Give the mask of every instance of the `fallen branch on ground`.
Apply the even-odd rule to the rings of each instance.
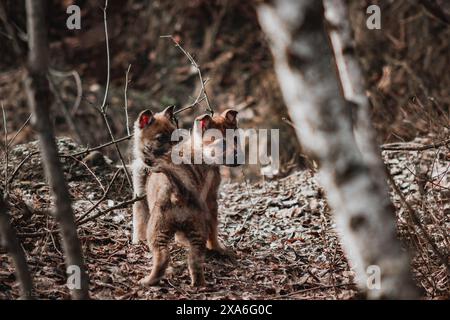
[[[445,146],[449,146],[450,148],[450,138],[439,142],[426,145],[419,145],[417,144],[415,145],[411,143],[399,143],[385,144],[380,146],[380,149],[384,151],[422,151],[439,148]]]
[[[122,209],[138,201],[145,199],[145,196],[140,196],[120,203],[105,210],[101,211],[98,212],[98,213],[83,220],[79,221],[77,226],[80,226],[86,223],[106,214],[110,212],[118,209]]]
[[[78,223],[86,217],[94,210],[105,200],[111,189],[111,187],[113,183],[122,169],[123,168],[119,168],[114,175],[111,180],[106,190],[104,190],[104,192],[101,198],[89,209],[75,221]]]
[[[116,205],[101,211],[94,215],[79,221],[77,224],[77,227],[82,225],[99,217],[107,214],[113,211],[118,209],[122,209],[127,207],[138,201],[145,199],[145,196],[142,196],[127,200]],[[44,236],[48,234],[55,235],[61,230],[58,229],[56,230],[50,230],[46,232],[23,233],[19,233],[16,235],[20,238],[31,238],[40,237]]]
[[[399,188],[396,183],[391,174],[388,171],[388,179],[392,187],[395,192],[400,198],[401,202],[407,210],[411,219],[415,225],[419,228],[423,235],[426,241],[431,246],[432,250],[436,255],[444,266],[446,267],[448,274],[450,274],[450,268],[447,256],[441,252],[430,236],[425,228],[422,224],[416,212],[408,202]]]

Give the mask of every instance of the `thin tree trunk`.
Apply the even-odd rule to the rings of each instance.
[[[315,0],[280,0],[258,6],[258,15],[260,23],[269,40],[275,63],[276,71],[285,101],[296,126],[296,130],[302,144],[320,164],[319,178],[326,192],[339,229],[344,249],[356,274],[356,280],[362,290],[367,291],[368,298],[417,298],[417,290],[411,279],[408,256],[402,249],[399,241],[396,236],[395,217],[392,207],[386,208],[386,185],[380,190],[380,185],[370,173],[372,165],[366,161],[358,147],[353,134],[351,115],[352,104],[345,101],[341,94],[340,87],[333,61],[333,54],[328,44],[328,40],[323,21],[324,11],[322,2]],[[381,286],[368,288],[368,266],[377,265],[381,273]]]
[[[11,225],[7,211],[7,207],[2,195],[0,192],[0,244],[5,247],[12,259],[15,267],[15,271],[17,280],[20,285],[20,293],[22,299],[30,299],[33,297],[32,290],[33,289],[31,276],[29,271],[24,252],[14,230]]]
[[[46,1],[26,0],[27,24],[29,49],[28,60],[28,76],[26,80],[27,99],[33,115],[32,124],[38,134],[44,170],[51,190],[55,206],[53,214],[60,226],[62,240],[65,256],[66,267],[77,266],[80,270],[80,288],[74,288],[71,293],[74,299],[89,299],[88,288],[88,279],[84,264],[81,246],[77,234],[70,197],[59,160],[57,148],[50,118],[50,92],[47,78],[48,64],[48,46],[46,20],[45,13]]]

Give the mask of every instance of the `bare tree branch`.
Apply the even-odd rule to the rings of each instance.
[[[39,154],[38,150],[37,152],[33,152],[27,155],[18,165],[14,170],[10,177],[9,176],[8,183],[11,184],[18,173],[25,163],[29,161],[32,157],[38,154]]]
[[[418,2],[432,15],[440,21],[447,25],[450,25],[450,15],[443,10],[435,0],[419,0]]]
[[[134,203],[141,200],[145,199],[145,196],[140,196],[120,203],[116,205],[104,210],[97,213],[78,222],[78,226],[80,226],[86,223],[106,214],[112,211],[119,209],[125,208]]]
[[[83,93],[82,85],[80,76],[76,70],[69,71],[67,72],[62,72],[54,69],[50,69],[49,71],[51,76],[62,77],[67,77],[71,76],[74,78],[77,90],[77,95],[73,105],[71,109],[71,115],[74,116],[77,112],[78,109],[81,104]]]
[[[19,129],[9,141],[7,147],[8,145],[8,149],[11,146],[17,137],[23,130],[28,124],[31,119],[32,115],[30,114],[29,116]]]
[[[69,155],[74,156],[78,156],[87,154],[93,151],[95,151],[100,150],[104,148],[112,145],[116,145],[118,143],[126,141],[132,138],[133,136],[134,135],[130,135],[118,139],[114,139],[111,141],[95,147],[85,149],[85,150],[78,152],[76,152]]]
[[[106,111],[101,111],[104,122],[106,126],[112,142],[114,142],[111,144],[114,144],[115,148],[123,167],[127,180],[131,188],[132,186],[132,182],[130,174],[128,171],[124,158],[116,141],[108,120],[108,115],[107,117]]]
[[[6,11],[3,1],[0,1],[0,19],[3,23],[5,27],[6,31],[8,35],[12,41],[12,46],[15,53],[20,62],[23,63],[23,52],[13,28],[7,18]]]
[[[7,122],[5,110],[3,104],[3,102],[0,102],[1,106],[3,119],[4,133],[4,154],[5,152],[4,159],[4,191],[7,196],[8,194],[8,175],[9,155],[8,132],[7,127]]]
[[[407,210],[410,217],[414,224],[419,228],[425,239],[431,247],[433,251],[439,259],[442,264],[446,267],[448,273],[450,274],[450,267],[448,257],[443,253],[439,249],[432,239],[425,227],[421,224],[419,217],[415,211],[412,207],[408,202],[396,183],[394,179],[391,174],[388,174],[388,178],[395,192],[399,197],[402,203]]]
[[[119,168],[115,173],[112,178],[106,190],[104,190],[104,192],[101,198],[90,208],[82,215],[75,221],[78,223],[84,219],[86,217],[102,203],[107,197],[115,180],[122,169],[123,168]]]
[[[97,182],[102,190],[104,193],[105,191],[105,189],[99,178],[97,176],[87,164],[87,163],[81,160],[80,160],[73,156],[69,155],[59,155],[60,158],[66,158],[71,159],[86,168],[86,169]]]
[[[131,139],[132,135],[130,136],[122,137],[122,138],[109,142],[99,146],[91,148],[88,148],[82,151],[73,153],[71,154],[60,154],[57,156],[61,157],[74,158],[78,156],[84,155],[94,151],[96,151],[114,144],[117,143],[125,141]],[[25,156],[25,157],[17,166],[14,170],[12,174],[9,176],[8,183],[11,184],[18,173],[23,166],[25,164],[34,156],[39,154],[39,152],[33,152]]]
[[[110,80],[110,61],[109,40],[108,32],[107,19],[107,14],[108,0],[105,0],[105,4],[103,10],[104,29],[105,35],[106,52],[107,58],[107,76],[106,83],[105,92],[103,100],[101,107],[102,111],[106,111],[107,106],[106,103],[108,95]]]
[[[174,116],[175,115],[179,113],[183,112],[195,107],[196,106],[205,99],[204,95],[203,97],[197,97],[195,101],[191,104],[180,109],[174,112]]]
[[[67,104],[63,99],[51,77],[49,76],[48,78],[50,86],[50,88],[57,102],[61,107],[63,112],[63,114],[70,129],[75,135],[75,137],[78,143],[84,144],[86,142],[81,134],[79,127],[76,124],[72,116],[72,114]]]
[[[136,197],[129,200],[124,201],[106,209],[98,212],[96,214],[89,217],[85,217],[79,220],[77,226],[81,226],[88,222],[98,218],[99,217],[107,214],[113,211],[118,209],[122,209],[127,207],[138,201],[144,200],[145,196],[139,196],[141,197]],[[49,234],[54,235],[61,231],[59,230],[50,230],[52,231],[44,232],[22,233],[17,234],[19,238],[27,238],[40,237]],[[89,213],[98,208],[97,202],[94,206],[88,209]]]
[[[195,101],[193,105],[196,105],[199,101],[199,97],[203,94],[203,98],[206,102],[207,106],[207,111],[212,115],[215,113],[211,107],[209,99],[206,90],[205,85],[207,81],[204,80],[202,74],[201,70],[199,66],[190,53],[186,51],[176,39],[171,35],[163,35],[165,36],[161,36],[161,38],[170,38],[174,43],[176,47],[180,49],[180,50],[188,59],[197,72],[201,86],[201,90],[196,100],[197,102],[196,104]]]
[[[24,252],[14,230],[10,224],[9,217],[7,213],[7,209],[3,194],[0,193],[0,244],[6,248],[12,259],[16,270],[16,276],[20,286],[21,297],[24,299],[30,299],[33,297],[32,290],[33,290],[32,279],[29,271]]]
[[[18,135],[25,127],[31,119],[31,114],[11,139],[12,140],[8,141],[8,136],[7,123],[6,114],[4,108],[3,103],[1,103],[1,107],[3,116],[4,136],[4,154],[5,152],[4,161],[4,192],[7,198],[9,191],[9,186],[17,173],[18,170],[15,170],[9,178],[8,170],[9,172],[9,155],[10,147]]]
[[[125,161],[118,145],[115,141],[114,135],[108,120],[107,111],[108,106],[106,105],[107,100],[110,82],[110,58],[109,41],[107,21],[107,14],[108,0],[105,0],[105,5],[103,9],[104,27],[107,61],[107,75],[106,86],[103,100],[102,104],[100,108],[100,112],[105,124],[109,135],[115,147],[117,153],[124,169],[125,174],[130,187],[132,188],[132,180],[127,168]]]
[[[126,75],[124,91],[124,106],[126,121],[126,125],[127,135],[131,135],[130,130],[129,120],[128,111],[128,100],[127,93],[129,81],[129,73],[131,68],[131,64],[130,64],[127,70]]]

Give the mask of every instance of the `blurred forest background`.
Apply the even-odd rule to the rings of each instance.
[[[147,246],[130,246],[131,208],[110,209],[132,195],[125,179],[111,163],[92,163],[94,175],[81,164],[68,158],[62,160],[76,218],[83,217],[77,227],[90,277],[91,297],[120,299],[141,298],[331,298],[342,299],[356,297],[353,277],[340,246],[323,190],[315,181],[315,169],[305,157],[291,125],[274,70],[273,60],[266,38],[259,26],[256,9],[261,0],[191,0],[179,1],[109,0],[108,20],[111,66],[108,113],[114,136],[119,138],[127,135],[124,106],[127,69],[131,65],[127,90],[129,115],[132,122],[143,108],[161,109],[174,103],[179,108],[192,104],[201,88],[195,70],[186,58],[165,35],[173,35],[197,61],[207,82],[206,88],[213,107],[217,111],[233,108],[239,111],[239,126],[245,128],[280,128],[280,180],[261,181],[260,167],[244,167],[246,178],[255,180],[253,184],[234,183],[225,185],[220,197],[221,237],[237,254],[239,265],[214,260],[206,266],[206,276],[214,282],[210,288],[200,292],[189,291],[187,270],[183,267],[183,249],[173,248],[174,266],[164,287],[148,290],[138,289],[136,283],[149,269]],[[412,250],[414,279],[426,297],[448,299],[449,287],[448,261],[450,214],[450,153],[447,143],[417,151],[416,146],[449,140],[450,131],[450,1],[436,0],[441,10],[437,12],[420,1],[366,0],[349,0],[349,7],[357,54],[362,67],[379,145],[414,141],[413,150],[390,150],[382,155],[398,188],[390,191],[397,215],[397,231],[405,246]],[[85,145],[96,146],[111,140],[102,118],[94,107],[102,104],[108,70],[103,19],[103,0],[49,0],[48,16],[50,52],[50,78],[55,96],[51,110],[56,134],[60,138],[58,145],[61,153],[82,152]],[[46,298],[68,298],[61,245],[56,235],[57,225],[48,215],[51,201],[39,158],[35,157],[23,165],[10,186],[11,220],[22,242],[36,285],[36,296]],[[10,141],[30,115],[23,79],[26,73],[24,62],[16,53],[10,34],[0,18],[0,100],[5,108]],[[27,52],[25,1],[0,0],[11,28],[17,36],[20,51]],[[11,151],[9,169],[17,168],[26,155],[38,154],[35,131],[27,125],[14,140],[16,148]],[[0,298],[15,298],[19,296],[12,265],[4,252],[0,252]],[[381,7],[381,30],[368,30],[366,8],[374,3]],[[74,3],[81,8],[81,30],[68,30],[66,8]],[[206,110],[197,106],[179,117],[181,126],[188,127],[194,118]],[[95,200],[100,199],[101,204],[90,217],[84,216]],[[101,151],[114,161],[119,160],[113,147]],[[242,170],[226,173],[238,182],[243,180]],[[411,209],[419,215],[419,223],[410,219]],[[120,146],[130,159],[128,142]],[[68,109],[73,123],[68,123],[63,106]]]
[[[287,116],[273,69],[272,57],[258,23],[255,10],[255,1],[215,0],[164,1],[114,0],[109,3],[108,16],[111,58],[110,114],[115,137],[126,136],[125,122],[123,114],[125,74],[131,63],[128,103],[130,118],[134,120],[140,110],[147,107],[161,108],[173,104],[180,106],[187,105],[195,99],[200,86],[195,72],[184,55],[169,40],[159,37],[170,34],[176,36],[197,61],[208,81],[207,89],[215,109],[235,108],[240,111],[240,125],[244,127],[265,128],[280,128],[282,173],[303,165],[302,153],[292,128],[281,119]],[[418,3],[407,1],[350,1],[351,21],[355,36],[357,52],[363,67],[372,108],[372,119],[377,130],[379,143],[409,141],[419,136],[442,138],[448,134],[450,97],[450,28]],[[107,71],[103,22],[102,1],[89,0],[71,1],[53,1],[50,7],[49,14],[51,68],[56,71],[77,71],[82,81],[82,97],[79,105],[71,110],[79,134],[75,134],[67,124],[60,107],[54,106],[56,133],[60,135],[67,135],[92,146],[108,140],[108,134],[101,124],[102,120],[92,106],[100,103],[104,93]],[[22,83],[23,72],[6,32],[1,25],[0,95],[8,115],[8,132],[15,132],[29,115]],[[25,15],[23,2],[4,0],[6,10],[19,36],[25,37]],[[69,108],[75,105],[77,96],[75,77],[54,76],[55,84]],[[382,14],[382,30],[368,30],[366,26],[366,8],[371,4],[379,4]],[[75,3],[82,8],[81,30],[67,30],[66,25],[66,7]],[[203,111],[198,108],[183,114],[181,121],[186,124]],[[33,132],[27,128],[15,142],[20,143],[33,140]],[[442,7],[450,12],[450,3],[441,0]]]

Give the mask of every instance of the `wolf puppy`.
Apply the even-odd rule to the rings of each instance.
[[[228,109],[220,114],[212,117],[208,115],[203,115],[196,118],[193,128],[193,147],[192,152],[195,153],[198,149],[202,149],[204,154],[215,148],[212,145],[222,144],[223,148],[222,159],[222,163],[227,166],[237,166],[237,154],[240,147],[238,141],[233,141],[233,146],[229,147],[224,139],[214,140],[204,134],[208,130],[216,130],[220,133],[222,137],[226,137],[226,130],[237,130],[237,110]],[[204,188],[201,192],[204,196],[206,188],[206,203],[210,216],[210,224],[207,242],[207,248],[220,254],[227,254],[231,253],[218,241],[218,192],[221,181],[221,177],[218,163],[208,165],[197,165],[197,170],[205,172],[203,174],[206,178],[204,182]],[[231,151],[234,162],[228,163],[226,158]]]
[[[140,113],[134,125],[133,161],[132,165],[133,187],[135,196],[141,196],[145,194],[145,185],[152,166],[156,158],[170,151],[171,136],[176,127],[173,116],[174,106],[170,106],[161,112],[154,114],[149,110],[145,110]],[[137,244],[141,240],[146,240],[146,235],[147,223],[149,216],[149,210],[146,199],[133,203],[133,228],[132,243]],[[152,152],[147,151],[152,149]]]
[[[143,153],[145,160],[152,159],[149,164],[152,172],[147,178],[146,187],[147,200],[149,211],[149,218],[147,226],[147,238],[149,245],[153,252],[153,269],[149,276],[140,281],[143,285],[156,285],[163,276],[169,262],[169,253],[168,244],[173,238],[175,234],[189,246],[188,264],[192,285],[201,286],[205,285],[203,267],[206,244],[213,249],[224,251],[217,239],[217,192],[220,182],[220,174],[217,168],[207,164],[193,164],[189,163],[173,164],[170,152],[162,153],[153,148],[146,148]],[[219,144],[225,145],[225,139],[219,139],[212,141],[202,141],[203,133],[208,129],[215,129],[225,135],[226,128],[236,127],[236,111],[228,110],[219,116],[213,117],[206,115],[197,118],[194,124],[193,136],[182,144],[191,149],[193,155],[197,147],[202,147],[202,153],[207,156],[211,152],[211,148]],[[153,135],[145,134],[145,144],[153,145],[157,136],[156,130],[151,130]],[[226,151],[215,155],[225,157],[229,149],[235,156],[236,146],[229,148],[224,147]],[[160,147],[165,150],[171,149],[172,144],[170,140]],[[144,126],[144,131],[152,126],[151,114],[147,113],[149,117],[148,124]],[[138,119],[139,123],[146,121]]]

